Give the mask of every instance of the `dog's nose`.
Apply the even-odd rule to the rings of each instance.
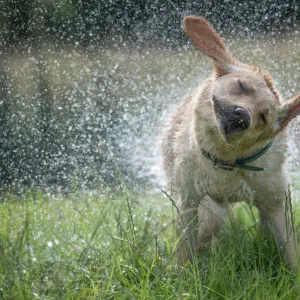
[[[225,135],[227,136],[239,131],[244,131],[250,126],[251,118],[249,111],[245,108],[241,106],[233,105],[228,105],[228,101],[225,100],[220,97],[214,95],[213,98],[215,112],[220,123],[220,125],[223,130]]]
[[[234,107],[236,108],[227,109],[226,113],[224,113],[225,118],[226,118],[223,122],[223,127],[226,135],[230,135],[236,132],[245,130],[249,127],[251,118],[249,113],[245,108],[241,107]]]
[[[234,110],[234,114],[236,115],[237,120],[237,124],[236,124],[239,128],[244,130],[248,128],[250,123],[250,115],[248,111],[244,108],[242,107],[238,107]]]

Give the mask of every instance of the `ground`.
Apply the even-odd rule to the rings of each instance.
[[[193,262],[183,267],[178,266],[174,249],[178,240],[174,233],[174,218],[176,210],[171,201],[162,194],[139,194],[127,191],[114,196],[110,193],[77,193],[67,196],[49,195],[40,191],[31,191],[22,196],[3,195],[0,207],[0,245],[1,249],[0,266],[0,299],[298,299],[300,284],[280,258],[275,242],[267,235],[260,232],[256,209],[245,204],[237,206],[232,210],[231,217],[227,224],[208,252],[200,256],[195,257]],[[294,204],[294,214],[297,232],[299,232],[300,209]]]

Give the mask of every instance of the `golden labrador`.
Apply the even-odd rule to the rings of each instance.
[[[162,143],[165,171],[172,194],[178,201],[179,214],[177,220],[178,233],[182,238],[178,249],[180,261],[184,262],[190,259],[192,254],[197,251],[202,251],[209,246],[213,235],[221,228],[227,213],[227,208],[230,204],[241,201],[246,201],[256,205],[259,210],[262,224],[273,233],[285,258],[295,272],[298,268],[298,243],[294,237],[291,222],[290,210],[285,208],[285,203],[288,187],[283,171],[287,146],[286,141],[286,126],[290,120],[300,113],[300,94],[286,101],[282,101],[274,85],[271,77],[257,66],[244,64],[235,59],[227,50],[223,41],[211,25],[204,18],[188,16],[184,20],[185,32],[197,49],[212,59],[214,69],[211,76],[205,80],[197,92],[187,98],[169,121]]]

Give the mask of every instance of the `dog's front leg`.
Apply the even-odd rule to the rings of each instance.
[[[197,206],[191,200],[186,198],[181,201],[178,207],[178,212],[176,220],[176,229],[177,237],[179,238],[177,246],[177,253],[178,261],[180,265],[184,265],[184,263],[191,260],[194,252],[196,248],[196,238],[198,225]]]
[[[260,213],[262,225],[263,228],[268,228],[275,237],[280,250],[282,254],[295,273],[299,272],[299,249],[298,240],[295,231],[294,231],[290,209],[282,204],[268,210],[260,209]]]
[[[227,213],[227,208],[219,205],[208,196],[205,196],[198,205],[192,205],[194,202],[186,200],[181,203],[179,207],[179,213],[177,217],[177,234],[180,238],[178,245],[178,258],[181,265],[187,261],[192,259],[193,254],[197,252],[202,252],[209,247],[213,236],[218,232],[224,223]]]
[[[225,221],[227,214],[227,206],[222,206],[213,200],[207,195],[200,203],[198,207],[198,219],[199,225],[197,235],[197,248],[198,252],[202,252],[207,249],[210,245],[213,237],[222,227]]]

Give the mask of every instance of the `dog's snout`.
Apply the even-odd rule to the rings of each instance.
[[[226,121],[225,119],[225,123],[223,119],[223,128],[225,132],[226,136],[230,135],[236,132],[245,130],[249,127],[250,123],[250,115],[248,111],[245,108],[241,107],[231,107],[231,109],[227,110],[225,115]]]
[[[217,97],[213,97],[214,107],[215,105],[215,111],[217,115],[222,129],[224,133],[227,137],[232,134],[236,132],[240,132],[246,130],[250,125],[251,121],[251,117],[249,111],[245,108],[241,106],[233,105],[228,105],[227,101],[222,100],[222,99]]]
[[[234,110],[234,114],[236,115],[237,120],[237,124],[240,129],[247,129],[249,127],[250,121],[250,115],[248,111],[244,108],[242,107],[238,107]]]

